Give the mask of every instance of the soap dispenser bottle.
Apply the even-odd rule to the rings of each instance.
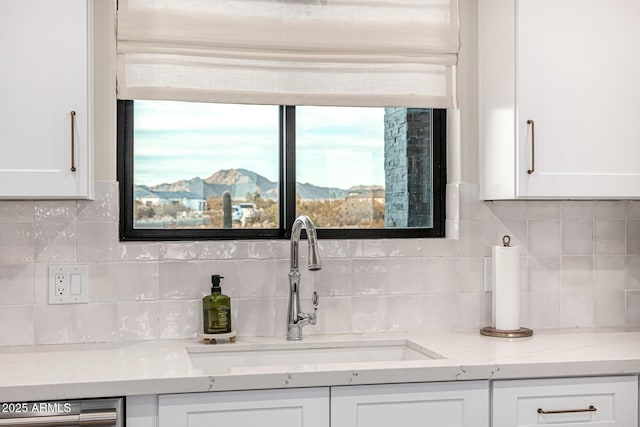
[[[205,334],[218,334],[231,332],[231,302],[229,296],[222,294],[220,282],[224,277],[216,274],[211,276],[212,287],[211,290],[211,295],[208,295],[203,298],[203,321]]]

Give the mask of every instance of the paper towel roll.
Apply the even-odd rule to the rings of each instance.
[[[520,274],[520,254],[519,247],[503,246],[493,246],[492,250],[493,260],[493,325],[495,329],[502,330],[516,330],[520,328],[520,286],[519,282]]]

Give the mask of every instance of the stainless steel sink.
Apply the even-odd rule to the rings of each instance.
[[[207,370],[249,367],[307,365],[312,364],[386,362],[394,362],[418,360],[442,359],[442,356],[409,340],[403,339],[327,341],[320,342],[316,341],[270,343],[266,344],[246,343],[189,346],[187,350],[194,368]]]

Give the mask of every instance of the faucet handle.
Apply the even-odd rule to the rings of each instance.
[[[319,305],[319,299],[318,295],[316,291],[314,291],[312,295],[312,302],[314,310],[318,311],[317,310]]]

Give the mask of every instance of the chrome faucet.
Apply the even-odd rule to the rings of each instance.
[[[289,283],[290,289],[288,307],[287,340],[302,340],[302,327],[308,324],[315,325],[317,321],[318,297],[317,292],[313,292],[312,300],[314,311],[313,313],[304,313],[300,311],[300,299],[299,295],[300,277],[300,273],[298,268],[299,248],[300,235],[303,226],[306,230],[309,252],[307,269],[311,271],[316,271],[321,269],[315,226],[311,220],[305,215],[300,215],[295,220],[292,227],[291,238],[291,261],[289,275]]]

